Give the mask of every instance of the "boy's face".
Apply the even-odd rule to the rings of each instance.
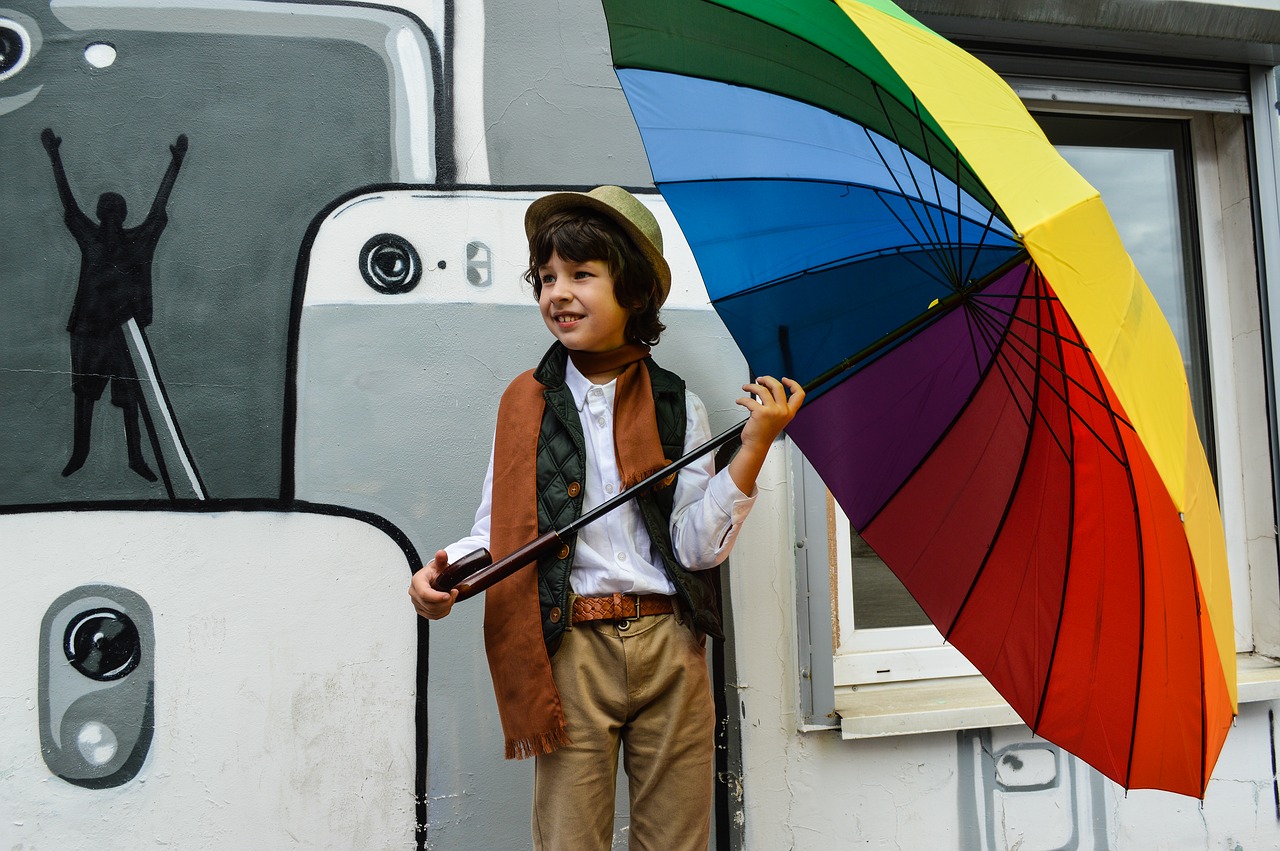
[[[538,270],[541,286],[539,306],[544,321],[555,337],[569,349],[588,352],[605,352],[621,347],[626,343],[625,333],[629,312],[617,302],[614,292],[614,282],[607,262],[596,260],[577,262],[565,260],[554,252]]]

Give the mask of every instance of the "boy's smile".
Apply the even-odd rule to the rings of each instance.
[[[554,252],[538,270],[542,288],[539,300],[539,309],[547,326],[559,341],[570,349],[587,352],[604,352],[619,348],[626,343],[625,329],[630,313],[618,303],[614,291],[614,282],[607,263],[597,260],[577,262],[565,260]]]

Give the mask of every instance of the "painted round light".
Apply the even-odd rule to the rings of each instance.
[[[118,739],[112,730],[103,723],[96,721],[89,721],[82,726],[77,735],[77,746],[81,754],[90,765],[97,766],[102,766],[108,763],[115,757],[119,747]]]
[[[110,67],[117,59],[117,49],[112,45],[105,42],[97,42],[88,45],[85,50],[84,55],[87,62],[92,66],[100,69]]]

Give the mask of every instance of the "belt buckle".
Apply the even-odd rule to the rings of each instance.
[[[641,614],[641,594],[637,593],[630,594],[619,594],[619,600],[628,597],[635,599],[634,615],[630,618],[618,618],[618,629],[622,631],[628,630],[632,624],[640,618]]]

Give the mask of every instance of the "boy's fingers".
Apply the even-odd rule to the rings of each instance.
[[[787,387],[781,382],[771,376],[764,376],[757,379],[756,383],[744,387],[744,389],[753,389],[762,401],[769,401],[784,405],[788,403]],[[790,382],[795,388],[800,387],[794,382]]]
[[[799,409],[805,397],[805,391],[802,385],[792,379],[783,377],[783,381],[791,391],[791,395],[787,401],[788,406],[794,411]]]

